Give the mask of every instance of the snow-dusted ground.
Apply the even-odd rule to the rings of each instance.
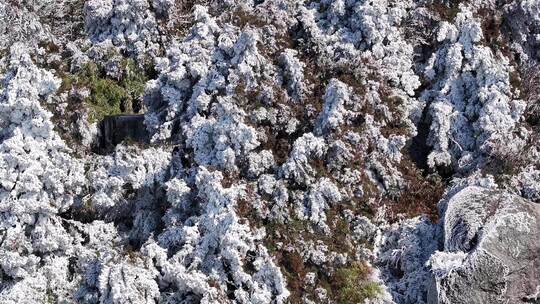
[[[0,1],[0,303],[478,303],[537,303],[540,299],[540,260],[539,253],[540,221],[540,5],[539,1],[349,0],[193,0],[74,0]],[[102,116],[119,113],[143,115],[149,139],[126,139],[106,155],[100,147]]]

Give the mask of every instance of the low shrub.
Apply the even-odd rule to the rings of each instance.
[[[89,121],[91,123],[98,121],[109,115],[117,115],[123,113],[129,113],[133,112],[135,102],[144,94],[144,90],[147,78],[143,71],[138,68],[132,60],[127,60],[123,63],[124,75],[120,80],[113,79],[106,76],[95,63],[88,63],[76,74],[67,74],[63,79],[62,89],[67,90],[73,87],[84,87],[90,90],[89,96],[84,99],[84,103],[90,110]]]
[[[374,299],[382,293],[382,289],[380,285],[375,282],[369,280],[372,270],[366,262],[353,262],[350,266],[338,269],[335,274],[331,283],[334,291],[336,294],[336,299],[339,304],[362,303],[367,299]]]

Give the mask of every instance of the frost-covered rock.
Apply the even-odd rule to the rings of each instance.
[[[429,263],[436,279],[436,293],[433,295],[439,303],[456,303],[466,301],[472,303],[504,303],[508,302],[521,303],[537,298],[537,289],[540,279],[536,272],[538,261],[538,244],[537,240],[540,236],[540,226],[538,222],[540,211],[537,205],[518,196],[499,191],[473,186],[461,190],[444,203],[444,252],[437,252],[431,258]]]

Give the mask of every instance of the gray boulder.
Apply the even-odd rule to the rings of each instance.
[[[517,196],[502,191],[473,186],[468,186],[452,196],[443,206],[444,220],[444,251],[434,253],[428,263],[435,277],[436,287],[430,291],[430,303],[540,303],[540,206]]]

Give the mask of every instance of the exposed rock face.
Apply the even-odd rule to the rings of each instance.
[[[474,186],[470,186],[455,194],[447,203],[444,219],[444,252],[436,252],[431,258],[429,262],[436,279],[436,294],[432,299],[432,303],[539,303],[538,286],[540,286],[540,245],[538,241],[540,237],[540,206],[515,195]]]
[[[149,142],[149,135],[144,124],[144,115],[117,115],[113,116],[106,116],[99,124],[99,131],[96,146],[97,153],[102,153],[113,150],[115,146],[125,140],[130,140],[141,143]]]

